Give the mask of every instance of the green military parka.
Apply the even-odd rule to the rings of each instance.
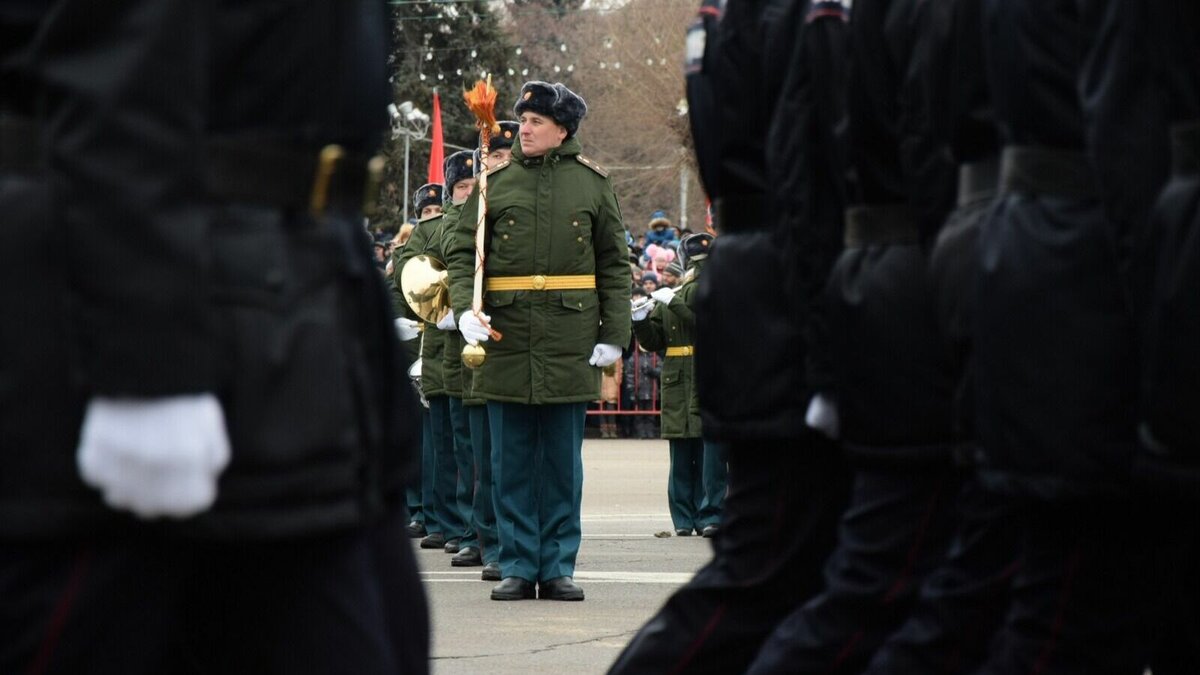
[[[487,360],[474,376],[475,396],[489,400],[529,404],[543,404],[593,401],[599,397],[600,371],[587,363],[596,344],[628,345],[631,331],[627,245],[619,205],[605,171],[580,156],[580,143],[573,137],[541,157],[527,159],[514,144],[512,159],[489,170],[487,226],[488,241],[485,271],[487,277],[512,277],[594,275],[596,289],[484,291],[484,312],[492,317],[492,326],[503,334],[503,340],[486,342]],[[480,189],[476,187],[458,220],[448,261],[453,305],[457,316],[470,311],[475,263],[475,228]]]
[[[694,316],[692,304],[698,285],[699,275],[703,261],[696,261],[689,268],[688,273],[669,304],[657,304],[646,319],[634,323],[633,328],[640,346],[647,351],[660,351],[671,348],[694,347]],[[661,426],[663,438],[696,438],[701,436],[701,421],[693,355],[674,356],[668,355],[664,360],[660,379],[662,407]]]

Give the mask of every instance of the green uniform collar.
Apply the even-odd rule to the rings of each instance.
[[[581,153],[581,146],[576,138],[573,137],[566,140],[559,146],[552,149],[543,156],[532,158],[528,158],[524,156],[520,149],[520,143],[515,143],[512,148],[513,161],[523,164],[536,164],[540,163],[544,160],[549,160],[553,163],[562,157],[574,157]]]

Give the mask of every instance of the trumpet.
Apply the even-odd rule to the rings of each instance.
[[[631,299],[631,311],[635,313],[650,307],[655,303],[654,298],[646,297],[639,300],[635,300]]]

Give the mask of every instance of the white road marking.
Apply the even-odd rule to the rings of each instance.
[[[684,584],[694,576],[689,573],[603,571],[576,571],[574,579],[591,583],[661,584]],[[427,583],[455,583],[478,582],[480,573],[478,569],[471,570],[435,571],[425,571],[421,573]]]

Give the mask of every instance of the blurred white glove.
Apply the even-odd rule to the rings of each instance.
[[[653,309],[656,303],[652,301],[646,303],[642,308],[634,310],[632,313],[632,321],[640,321],[645,320]]]
[[[589,364],[599,368],[603,368],[611,365],[621,358],[622,352],[620,347],[613,345],[600,343],[596,345],[589,360]]]
[[[655,301],[664,304],[669,304],[675,295],[675,289],[668,287],[664,287],[654,291],[650,295]]]
[[[821,394],[814,395],[806,412],[805,421],[808,426],[820,432],[832,440],[838,440],[840,432],[840,421],[836,404]]]
[[[143,518],[162,516],[184,518],[207,510],[215,502],[218,476],[230,460],[230,447],[221,405],[213,394],[200,394],[144,399],[93,398],[86,409],[77,456],[78,469],[84,481],[102,492],[105,502],[115,508],[128,510]]]
[[[455,330],[457,325],[455,318],[454,312],[451,308],[442,319],[436,323],[436,327],[441,330],[449,331],[450,330]]]
[[[414,339],[419,336],[418,322],[414,320],[404,317],[399,317],[393,321],[400,341],[408,341]]]
[[[473,312],[469,312],[459,318],[458,328],[469,344],[476,345],[480,342],[484,342],[488,341],[490,334],[487,328]],[[483,320],[490,322],[491,317],[483,313]]]

